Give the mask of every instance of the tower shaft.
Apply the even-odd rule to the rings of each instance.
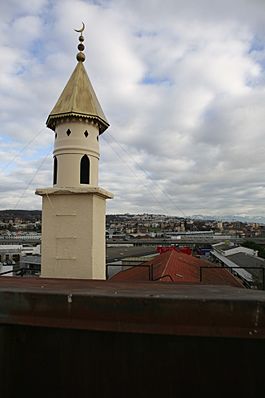
[[[82,52],[84,48],[83,43],[84,39],[82,35],[78,38],[81,42],[78,47],[80,51],[77,56],[78,63],[56,104],[47,120],[47,126],[55,132],[54,146],[53,187],[49,188],[37,189],[35,193],[42,196],[42,245],[41,276],[55,278],[106,279],[105,248],[105,225],[106,199],[112,198],[112,194],[98,187],[98,163],[100,155],[99,144],[99,135],[103,133],[109,125],[103,112],[87,74],[83,65],[85,57]]]

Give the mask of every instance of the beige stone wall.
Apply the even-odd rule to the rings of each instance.
[[[105,195],[100,194],[91,188],[91,192],[81,193],[75,192],[50,190],[40,190],[36,193],[43,195],[42,232],[42,254],[41,277],[64,278],[101,279],[105,279],[105,200],[112,195]]]
[[[82,156],[86,154],[90,160],[90,184],[96,186],[98,185],[98,172],[99,150],[99,143],[97,139],[99,133],[98,126],[89,122],[82,121],[77,120],[72,122],[66,121],[63,123],[57,125],[55,132],[54,154],[57,158],[58,165],[57,182],[56,187],[76,187],[83,186],[80,182],[80,163]],[[68,128],[71,132],[71,135],[67,135]],[[87,131],[88,135],[83,134]]]
[[[54,155],[57,159],[57,182],[53,188],[40,189],[35,192],[43,197],[42,228],[42,250],[41,277],[59,278],[104,279],[106,275],[105,264],[105,202],[107,198],[112,198],[111,194],[98,187],[99,141],[98,143],[99,128],[97,124],[92,121],[80,118],[76,120],[66,119],[56,126],[55,133]],[[88,155],[90,162],[90,179],[89,184],[80,184],[80,162],[84,155]],[[68,128],[71,133],[67,134]]]

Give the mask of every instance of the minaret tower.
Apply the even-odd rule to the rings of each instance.
[[[41,277],[62,278],[105,279],[105,208],[106,199],[112,198],[112,194],[106,191],[98,186],[99,136],[107,129],[109,125],[96,96],[83,64],[85,60],[83,31],[85,26],[84,23],[82,29],[76,31],[80,32],[77,58],[78,62],[68,82],[46,122],[47,126],[54,131],[55,135],[54,147],[53,188],[37,189],[35,193],[42,196],[42,248]]]

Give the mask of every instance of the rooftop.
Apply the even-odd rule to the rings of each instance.
[[[264,284],[265,282],[265,260],[256,256],[253,256],[246,253],[238,253],[227,256],[227,258],[238,266],[244,268],[253,275],[255,281],[256,281],[258,288],[265,288]]]
[[[156,257],[148,262],[144,262],[144,267],[135,267],[118,273],[111,278],[112,281],[146,281],[150,280],[150,269],[151,267],[152,280],[159,280],[162,282],[187,283],[200,283],[200,277],[202,274],[202,284],[222,285],[226,285],[243,288],[242,283],[226,269],[213,268],[213,264],[209,263],[209,262],[174,250],[170,250]],[[200,268],[203,267],[203,271],[201,275]]]

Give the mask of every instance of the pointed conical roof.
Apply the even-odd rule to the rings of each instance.
[[[96,120],[99,124],[99,130],[101,134],[108,128],[109,124],[104,114],[85,69],[83,63],[79,61],[76,66],[70,78],[56,104],[49,116],[46,123],[48,127],[54,130],[56,125],[56,120],[66,117],[75,117]]]

